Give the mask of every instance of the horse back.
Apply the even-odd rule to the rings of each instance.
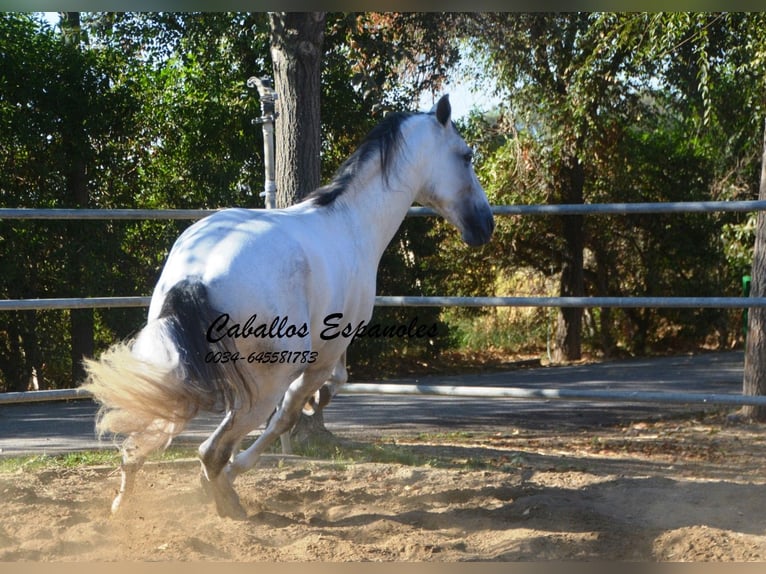
[[[265,337],[236,340],[237,347],[248,353],[264,349],[284,351],[315,350],[327,346],[332,355],[341,353],[345,348],[342,341],[334,340],[328,343],[320,337],[327,316],[341,314],[344,321],[356,323],[368,320],[374,300],[375,274],[369,273],[369,261],[360,261],[357,252],[349,247],[340,230],[319,211],[229,209],[214,214],[194,224],[179,237],[171,250],[152,299],[150,318],[157,315],[169,290],[179,282],[191,280],[203,282],[215,312],[228,317],[228,325],[252,326],[277,324],[277,328],[268,330]],[[292,326],[299,331],[305,325],[308,332],[307,337],[286,337],[286,329]]]

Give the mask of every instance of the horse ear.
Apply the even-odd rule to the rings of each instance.
[[[436,106],[436,116],[438,120],[441,124],[446,126],[450,120],[451,112],[451,107],[448,95],[446,94],[441,97]]]

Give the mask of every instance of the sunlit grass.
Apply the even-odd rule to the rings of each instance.
[[[41,470],[105,466],[119,466],[121,458],[118,449],[98,450],[83,451],[61,454],[50,454],[0,457],[0,474],[5,474],[29,471],[31,472]],[[165,452],[153,455],[148,459],[151,461],[174,461],[196,457],[196,448],[185,446],[170,447]]]
[[[119,463],[119,454],[115,451],[96,450],[53,455],[46,454],[27,456],[13,456],[0,458],[0,474],[60,468],[74,468],[86,466],[114,465]]]
[[[369,463],[392,464],[406,466],[428,466],[438,468],[479,469],[507,467],[508,459],[502,466],[475,456],[459,457],[436,451],[441,446],[459,446],[471,443],[482,444],[486,434],[463,431],[423,433],[400,440],[394,437],[367,442],[340,440],[332,436],[293,445],[293,454],[309,462],[320,462],[331,465],[339,470],[346,470],[356,464]],[[93,467],[120,467],[120,452],[115,449],[86,451],[65,454],[10,457],[0,457],[0,474]],[[197,456],[197,447],[188,445],[171,446],[164,453],[152,455],[149,462],[168,462],[194,460]],[[280,455],[279,442],[269,451],[273,455]]]

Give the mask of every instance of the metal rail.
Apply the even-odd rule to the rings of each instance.
[[[16,299],[0,300],[0,311],[56,310],[76,309],[149,307],[151,297],[133,296],[125,297],[108,297],[74,298],[28,299]]]
[[[430,297],[408,296],[378,296],[375,302],[376,306],[389,307],[502,307],[552,307],[575,308],[605,308],[610,307],[633,308],[766,308],[766,298],[746,297]]]
[[[10,392],[0,393],[0,405],[55,401],[60,401],[86,399],[92,398],[91,394],[84,390],[79,388],[73,389],[43,390],[24,392]]]
[[[491,206],[493,214],[502,216],[525,215],[604,215],[659,214],[766,211],[766,201],[756,200],[745,201],[711,201],[689,202],[583,204],[535,205],[509,205]],[[194,220],[203,218],[217,212],[221,209],[94,209],[38,208],[0,208],[0,220]],[[426,207],[411,207],[406,215],[415,217],[438,216],[438,212]]]
[[[1,208],[0,213],[0,220],[190,220],[201,219],[218,211],[214,209],[85,209],[47,209],[25,208]]]
[[[563,389],[529,389],[514,387],[477,387],[467,386],[354,383],[347,383],[342,390],[342,394],[374,394],[395,395],[440,396],[452,398],[501,398],[508,399],[594,401],[594,400],[648,403],[664,403],[741,406],[747,405],[766,406],[766,396],[750,396],[735,394],[659,392],[645,391],[583,390]],[[91,399],[91,394],[81,389],[62,389],[41,391],[0,393],[0,405],[65,400]]]
[[[635,391],[552,389],[529,389],[513,387],[480,387],[462,386],[349,383],[342,388],[342,394],[381,394],[404,395],[423,395],[474,398],[498,398],[564,400],[599,400],[629,402],[662,402],[686,404],[725,405],[751,405],[766,406],[766,396],[753,396],[704,393],[690,393]]]
[[[766,308],[766,298],[748,297],[476,297],[376,296],[375,305],[381,307],[551,307],[574,308],[726,308],[731,309]],[[137,308],[149,306],[151,297],[145,296],[128,296],[122,297],[64,298],[38,299],[18,299],[0,300],[0,311],[51,310],[99,308]]]
[[[682,202],[638,203],[584,204],[532,205],[504,205],[491,207],[493,214],[502,216],[525,215],[610,215],[655,214],[701,213],[724,212],[743,212],[766,211],[766,201],[758,200],[748,200],[746,201],[716,201]],[[437,215],[434,210],[423,207],[414,207],[409,209],[408,216],[428,216]]]

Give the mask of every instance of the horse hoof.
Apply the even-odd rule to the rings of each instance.
[[[231,518],[237,520],[247,520],[247,514],[240,501],[238,494],[232,489],[219,490],[213,489],[213,494],[218,515],[224,518]]]
[[[242,521],[247,520],[248,516],[244,508],[238,500],[230,500],[225,502],[217,501],[216,507],[219,517]]]

